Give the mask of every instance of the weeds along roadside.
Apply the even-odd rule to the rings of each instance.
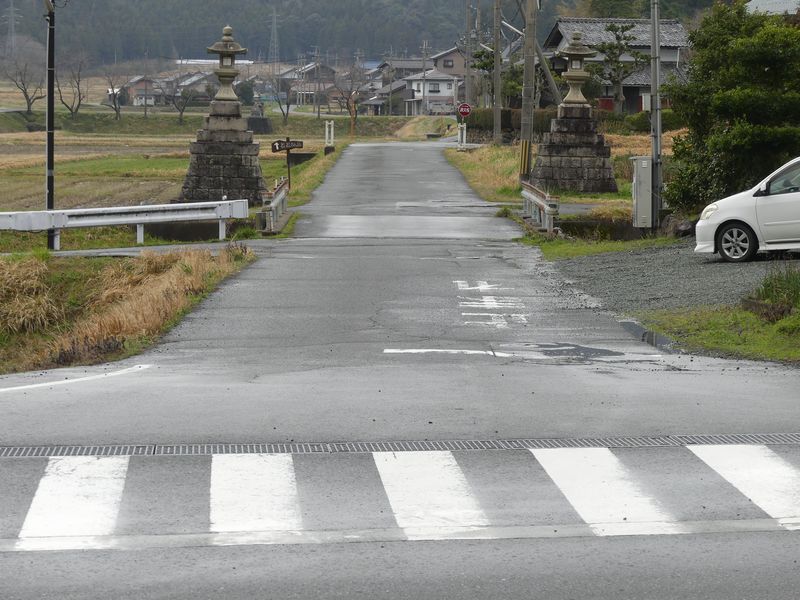
[[[761,360],[770,360],[800,364],[800,270],[795,261],[774,261],[760,286],[735,306],[716,307],[710,306],[663,311],[651,311],[635,315],[646,327],[674,340],[679,347],[687,351],[724,356]]]
[[[223,280],[239,271],[256,258],[244,244],[232,243],[214,255],[210,251],[197,249],[161,254],[146,252],[136,258],[111,259],[54,257],[43,251],[0,258],[0,372],[7,373],[27,370],[99,363],[136,354],[156,341]]]

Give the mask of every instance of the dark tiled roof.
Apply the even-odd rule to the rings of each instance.
[[[632,23],[633,27],[627,34],[633,36],[634,40],[631,45],[635,47],[651,47],[651,21],[646,19],[588,18],[566,17],[560,17],[544,44],[546,48],[552,48],[557,46],[563,38],[571,39],[574,32],[579,32],[583,34],[582,40],[584,44],[591,46],[614,41],[614,35],[605,29],[611,24],[623,25]],[[660,27],[661,47],[676,48],[689,46],[688,33],[681,23],[676,20],[660,20]]]
[[[396,69],[417,69],[421,70],[423,66],[423,58],[393,58],[383,62],[379,65],[379,69],[385,66],[391,66]],[[430,63],[430,59],[426,62]]]
[[[650,86],[652,81],[651,74],[651,68],[649,63],[630,75],[623,81],[623,86],[645,87]],[[667,64],[662,64],[661,71],[661,83],[667,83],[674,77],[680,81],[684,81],[686,77],[685,71],[674,64]],[[603,81],[603,85],[610,85],[610,81]]]
[[[800,0],[750,0],[747,5],[748,11],[752,13],[757,12],[776,15],[781,15],[787,13],[792,14],[800,10]]]

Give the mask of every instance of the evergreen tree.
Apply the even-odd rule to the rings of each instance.
[[[800,154],[800,50],[800,31],[783,18],[749,14],[742,0],[737,0],[731,5],[717,4],[690,38],[694,50],[686,83],[673,82],[665,88],[676,112],[689,126],[688,134],[676,141],[674,153],[680,168],[675,178],[664,193],[671,205],[689,212],[697,211],[708,203],[751,186],[790,158]]]

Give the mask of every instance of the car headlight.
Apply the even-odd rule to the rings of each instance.
[[[709,219],[719,208],[717,204],[709,204],[703,211],[700,217],[700,221]]]

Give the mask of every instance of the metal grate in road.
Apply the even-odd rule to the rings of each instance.
[[[142,445],[115,445],[113,446],[46,446],[24,447],[0,447],[0,458],[62,457],[73,456],[135,456],[152,454],[152,446]]]
[[[779,434],[684,435],[647,437],[561,438],[543,438],[500,440],[403,441],[385,442],[281,443],[141,445],[52,446],[0,447],[0,458],[83,456],[198,456],[218,454],[315,454],[436,451],[498,451],[561,448],[642,448],[677,447],[702,444],[713,445],[757,444],[762,445],[785,445],[800,444],[800,433]]]
[[[800,444],[800,434],[794,433],[788,434],[742,434],[720,435],[690,435],[674,436],[680,445],[724,445],[747,444],[775,445],[786,444]]]

